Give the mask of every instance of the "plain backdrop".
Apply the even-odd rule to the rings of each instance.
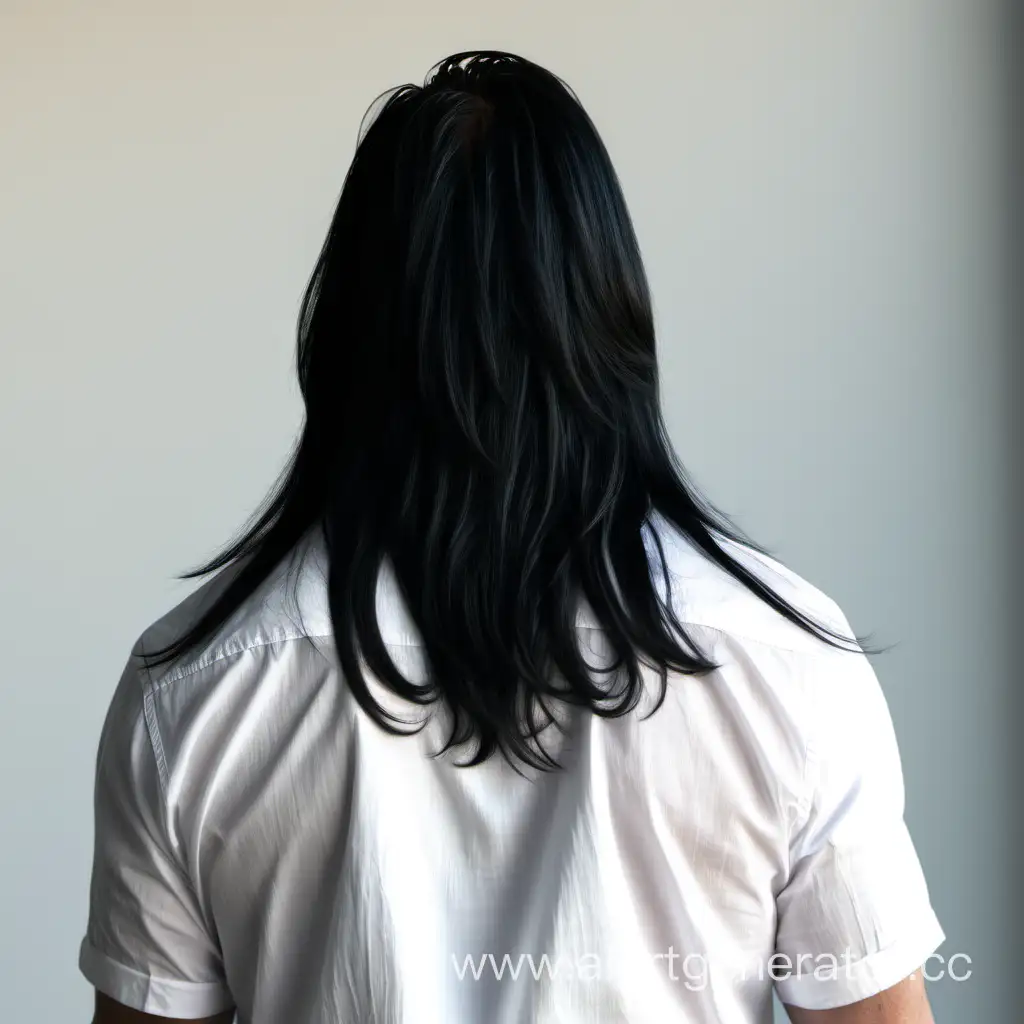
[[[677,0],[388,3],[97,0],[93,3],[0,1],[0,542],[2,546],[0,772],[0,998],[8,1021],[87,1021],[91,993],[76,971],[92,849],[91,786],[98,731],[115,682],[137,634],[193,586],[173,581],[233,534],[274,480],[301,420],[292,366],[294,315],[353,150],[361,114],[381,90],[422,76],[449,52],[482,47],[519,51],[567,78],[603,132],[630,201],[656,299],[667,414],[680,453],[700,486],[760,542],[839,601],[856,628],[895,648],[875,661],[902,742],[909,820],[948,939],[942,953],[969,955],[971,978],[930,985],[940,1022],[1016,1020],[1019,901],[1019,670],[1014,660],[1012,490],[1019,460],[1012,432],[1009,6],[983,0]]]

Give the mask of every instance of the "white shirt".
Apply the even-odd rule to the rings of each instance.
[[[903,817],[903,782],[891,718],[867,657],[832,649],[791,624],[727,575],[661,520],[655,520],[669,558],[677,613],[719,668],[708,676],[670,678],[667,699],[653,715],[607,719],[567,709],[561,772],[516,774],[499,758],[469,770],[430,756],[442,731],[437,717],[416,737],[388,736],[359,709],[334,664],[322,541],[296,554],[294,600],[285,563],[189,661],[147,672],[137,654],[172,638],[227,577],[218,576],[142,633],[117,687],[103,731],[97,764],[96,833],[91,909],[79,967],[94,986],[126,1005],[158,1015],[196,1018],[235,1005],[241,1024],[669,1024],[769,1024],[773,982],[784,1002],[815,1009],[851,1003],[891,986],[921,966],[943,939]],[[798,607],[846,631],[849,624],[832,601],[781,564],[728,541],[727,548]],[[378,618],[391,655],[410,677],[423,671],[417,633],[385,568],[378,588]],[[600,626],[583,606],[577,634],[598,659],[607,652]],[[390,708],[402,707],[378,686],[375,691]]]

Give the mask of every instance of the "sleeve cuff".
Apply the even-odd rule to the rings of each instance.
[[[228,988],[220,982],[192,982],[154,977],[119,963],[100,952],[85,939],[81,943],[78,968],[88,981],[99,991],[125,1006],[154,1015],[184,1019],[196,1019],[211,1016],[233,1007],[235,1002]]]
[[[798,972],[775,982],[776,993],[784,1004],[811,1010],[825,1010],[847,1005],[866,999],[895,985],[920,969],[946,938],[936,916],[932,913],[915,932],[890,946],[852,962],[840,955],[838,968],[826,971],[820,958],[805,967],[803,973]],[[816,977],[815,966],[819,969]]]

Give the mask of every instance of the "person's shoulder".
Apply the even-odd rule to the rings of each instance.
[[[716,531],[714,541],[730,558],[808,619],[850,642],[835,646],[790,620],[713,559],[687,534],[659,517],[650,522],[646,539],[656,586],[664,592],[658,577],[662,557],[671,592],[671,609],[690,637],[717,666],[712,693],[730,692],[729,713],[755,717],[757,734],[787,745],[795,742],[801,766],[810,751],[838,751],[848,746],[850,736],[871,737],[888,742],[889,730],[885,701],[870,661],[861,648],[840,605],[820,588],[775,557]]]
[[[322,543],[312,534],[289,552],[211,635],[193,649],[173,660],[147,670],[146,675],[151,686],[165,686],[178,679],[247,651],[305,638],[331,635],[331,628],[327,597],[327,575]],[[243,557],[223,568],[146,627],[139,636],[132,649],[133,656],[140,658],[180,638],[225,591],[244,569],[247,560]]]
[[[645,543],[650,556],[655,583],[664,594],[662,561],[669,580],[672,610],[683,625],[702,627],[733,638],[737,642],[751,642],[797,653],[818,653],[835,649],[791,621],[709,556],[691,537],[659,515],[653,515],[645,527]],[[716,532],[713,536],[722,551],[780,597],[815,622],[849,637],[851,628],[838,603],[818,587],[773,556]]]

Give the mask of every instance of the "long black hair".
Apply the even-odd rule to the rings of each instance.
[[[404,730],[371,696],[367,674],[416,705],[442,700],[453,722],[446,747],[470,745],[465,764],[475,764],[495,753],[542,768],[555,767],[540,738],[558,701],[590,707],[597,715],[621,715],[635,708],[643,690],[642,666],[656,668],[663,692],[669,672],[704,673],[716,667],[688,636],[657,580],[669,581],[657,535],[651,559],[641,529],[653,512],[675,525],[718,565],[791,621],[835,647],[857,644],[789,604],[725,550],[719,538],[752,543],[690,486],[670,446],[660,408],[652,306],[638,244],[612,163],[594,125],[568,85],[534,63],[504,51],[457,53],[435,66],[424,86],[407,85],[390,92],[362,135],[301,308],[296,362],[306,419],[295,451],[276,488],[234,543],[182,579],[204,576],[238,561],[242,569],[184,636],[148,656],[151,665],[172,660],[212,635],[311,530],[322,529],[329,555],[329,602],[340,668],[359,705],[386,730]],[[430,678],[414,684],[394,666],[374,614],[378,572],[388,558],[423,643]],[[579,648],[574,622],[580,599],[588,601],[615,653],[612,667],[596,673]]]

